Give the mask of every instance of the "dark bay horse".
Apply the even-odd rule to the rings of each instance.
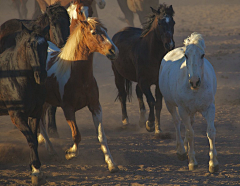
[[[66,151],[66,159],[70,159],[78,155],[78,146],[81,140],[81,136],[76,123],[75,112],[87,106],[92,114],[95,127],[98,134],[98,138],[101,145],[101,148],[104,154],[106,163],[108,164],[108,168],[110,172],[114,172],[118,170],[118,168],[114,162],[107,144],[107,140],[104,131],[102,123],[102,110],[99,101],[99,93],[97,83],[93,75],[93,53],[98,52],[108,57],[109,59],[114,60],[118,55],[118,50],[117,48],[107,34],[106,29],[97,18],[89,18],[85,21],[81,21],[70,35],[64,47],[60,50],[53,44],[49,42],[47,65],[47,71],[48,77],[46,81],[47,96],[46,101],[48,104],[62,108],[66,119],[72,131],[72,136],[74,144],[71,148]],[[44,114],[42,120],[44,125]],[[45,140],[48,136],[44,136]]]
[[[118,3],[120,8],[124,15],[124,18],[120,18],[120,20],[127,22],[128,25],[130,26],[134,26],[133,19],[134,21],[134,13],[136,13],[138,15],[140,22],[143,25],[145,23],[146,17],[147,16],[151,13],[151,11],[149,7],[158,7],[159,5],[159,0],[117,0]]]
[[[40,15],[36,20],[23,20],[15,19],[9,20],[2,24],[0,28],[0,53],[2,53],[5,49],[15,45],[15,38],[16,32],[21,30],[22,28],[22,23],[29,29],[31,30],[34,25],[38,25],[40,26],[42,30],[48,26],[50,27],[49,31],[46,35],[45,38],[50,41],[54,43],[59,47],[63,47],[70,33],[69,28],[70,25],[69,16],[65,8],[59,5],[61,4],[57,3],[56,4],[49,6],[44,14]]]
[[[47,52],[48,44],[45,38],[41,36],[35,31],[31,32],[23,27],[22,31],[16,35],[16,45],[5,50],[0,56],[0,115],[9,115],[13,123],[23,134],[26,138],[30,149],[30,166],[32,173],[32,183],[37,185],[43,181],[40,169],[41,164],[39,159],[38,152],[37,130],[42,111],[42,107],[45,101],[46,91],[44,84],[47,76],[46,67]],[[28,125],[28,119],[32,122]]]
[[[122,111],[122,123],[125,125],[129,124],[126,106],[126,102],[127,96],[130,96],[131,90],[131,81],[137,82],[136,91],[140,109],[140,120],[139,122],[140,126],[145,125],[145,115],[146,111],[143,100],[143,93],[146,97],[150,110],[148,120],[146,123],[146,129],[150,132],[155,131],[155,135],[159,136],[161,131],[160,128],[160,114],[162,107],[162,96],[158,86],[158,77],[161,60],[166,53],[174,48],[175,44],[173,39],[174,29],[174,25],[175,23],[173,19],[174,12],[172,6],[168,6],[163,4],[159,6],[158,10],[152,9],[152,13],[148,19],[148,21],[145,25],[144,29],[142,29],[131,27],[127,27],[117,33],[113,37],[113,41],[119,49],[119,56],[116,60],[112,60],[112,67],[115,77],[115,83],[118,90],[118,97],[121,103]],[[149,86],[156,85],[155,93],[156,99],[156,103]],[[154,106],[156,111],[156,116],[154,119]]]

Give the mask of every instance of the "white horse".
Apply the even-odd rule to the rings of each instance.
[[[198,164],[195,158],[194,143],[194,132],[192,126],[194,119],[194,115],[196,112],[200,112],[207,122],[207,136],[209,140],[210,148],[209,157],[210,155],[209,168],[210,173],[217,172],[219,168],[217,158],[217,152],[215,146],[215,140],[216,130],[214,126],[215,110],[214,98],[217,86],[216,76],[213,68],[209,61],[204,57],[205,51],[205,44],[201,34],[196,33],[192,33],[191,36],[184,40],[184,46],[173,50],[166,54],[161,63],[159,75],[159,84],[160,90],[163,96],[168,110],[172,116],[176,131],[177,149],[177,154],[179,159],[183,160],[187,158],[186,155],[188,151],[189,165],[189,170],[194,170]],[[184,144],[181,137],[180,130],[180,119],[175,107],[178,107],[178,111],[182,120],[185,125],[186,132],[185,135]]]

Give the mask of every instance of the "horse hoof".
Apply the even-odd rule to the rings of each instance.
[[[219,171],[219,165],[215,165],[217,166],[212,167],[214,166],[209,166],[209,171],[210,173],[214,173]]]
[[[188,153],[181,154],[177,153],[177,156],[180,161],[184,161],[184,160],[188,159],[187,154]]]
[[[35,175],[37,174],[32,175],[31,179],[32,183],[33,186],[37,186],[42,185],[46,183],[46,179],[43,173],[38,173],[40,174]]]
[[[69,160],[75,157],[77,157],[78,153],[76,152],[70,152],[68,149],[67,151],[66,149],[65,154],[66,152],[65,157],[68,161]]]
[[[194,165],[195,164],[190,164],[188,165],[189,167],[189,171],[191,171],[195,170],[198,166],[198,164]]]
[[[147,121],[146,124],[146,130],[149,132],[153,132],[155,129],[155,123],[153,122]]]
[[[126,118],[123,120],[122,121],[123,126],[128,126],[129,124],[128,118]]]
[[[116,165],[114,166],[109,167],[109,169],[110,173],[114,173],[119,171],[119,169]]]

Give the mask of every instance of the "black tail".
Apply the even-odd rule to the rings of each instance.
[[[126,79],[125,80],[125,88],[127,96],[128,101],[131,102],[132,98],[132,82],[130,80]],[[119,93],[115,100],[116,102],[119,98]]]

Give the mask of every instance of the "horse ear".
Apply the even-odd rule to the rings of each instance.
[[[150,7],[152,11],[154,14],[158,14],[158,11],[151,7]]]
[[[49,33],[50,27],[50,25],[46,26],[42,31],[42,35],[45,36]]]
[[[170,11],[173,12],[174,12],[172,5],[170,5],[169,8]]]

